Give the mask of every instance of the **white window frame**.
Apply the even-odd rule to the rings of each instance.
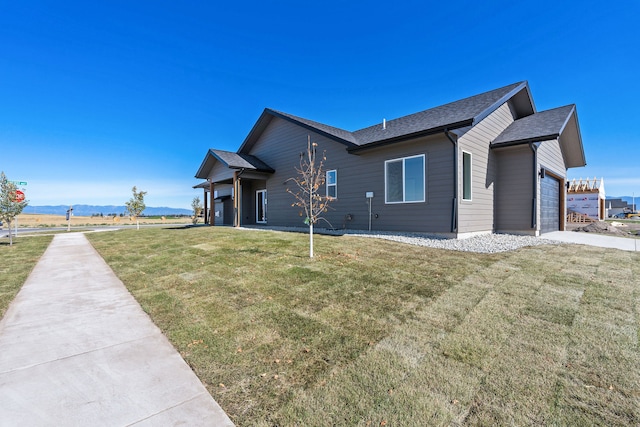
[[[325,191],[326,197],[332,199],[336,199],[338,198],[338,194],[337,189],[338,188],[337,181],[337,171],[338,170],[335,169],[331,170],[327,170],[326,173],[325,178],[325,182],[326,186]],[[329,184],[329,175],[330,173],[334,173],[335,179],[333,184]],[[335,196],[329,196],[329,187],[334,187],[335,191]]]
[[[256,224],[267,224],[267,189],[261,189],[256,191]],[[262,193],[262,206],[261,206],[264,211],[264,219],[260,218],[259,214],[260,212],[260,196]]]
[[[473,156],[471,152],[465,151],[463,149],[462,154],[462,201],[472,201],[473,189]],[[468,187],[469,193],[469,198],[465,197],[465,191],[466,179],[467,177],[465,173],[465,155],[468,155],[469,161],[469,170],[468,181],[469,189]]]
[[[425,153],[424,154],[416,155],[386,160],[384,166],[385,188],[385,204],[395,204],[418,203],[424,203],[426,200],[426,168],[427,166]],[[422,158],[423,165],[422,174],[423,181],[422,184],[422,198],[419,200],[406,200],[406,175],[405,177],[406,169],[405,164],[406,160],[413,159],[416,158]],[[387,166],[389,163],[402,161],[402,201],[388,201],[388,187]]]

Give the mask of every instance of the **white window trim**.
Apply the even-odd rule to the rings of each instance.
[[[326,197],[335,200],[338,198],[337,187],[338,189],[337,178],[337,171],[338,170],[335,169],[331,170],[327,170],[325,176],[325,191]],[[329,182],[328,177],[330,172],[334,172],[335,174],[335,183],[333,184],[329,184]],[[335,187],[335,196],[333,197],[329,196],[329,187],[331,186]]]
[[[399,204],[420,203],[424,203],[426,200],[426,154],[419,154],[421,155],[416,155],[392,159],[386,160],[384,165],[385,191],[385,204]],[[418,158],[420,157],[423,159],[423,191],[421,200],[415,200],[407,201],[405,200],[406,194],[404,186],[406,182],[405,172],[406,170],[405,165],[405,161],[409,159]],[[387,188],[388,190],[387,181],[387,163],[394,162],[402,160],[402,183],[403,187],[402,192],[403,200],[390,202],[388,199]]]
[[[465,151],[463,149],[462,154],[462,201],[473,201],[473,156],[471,152]],[[464,190],[465,182],[464,157],[465,153],[469,155],[469,191],[470,197],[465,199],[465,194]]]
[[[265,214],[265,219],[263,221],[259,216],[259,212],[258,203],[260,199],[260,193],[264,194],[263,195],[264,205],[265,212],[266,210],[267,206],[267,191],[266,189],[256,190],[256,223],[261,224],[266,224],[267,222],[266,216]]]

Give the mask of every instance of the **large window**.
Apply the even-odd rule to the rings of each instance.
[[[389,160],[385,162],[385,199],[386,203],[400,203],[425,202],[425,155],[418,155],[399,159]]]
[[[472,157],[471,153],[463,152],[463,200],[472,200]]]
[[[326,172],[326,196],[330,198],[337,198],[337,170],[330,170]]]

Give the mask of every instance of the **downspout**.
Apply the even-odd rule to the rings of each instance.
[[[457,209],[458,205],[457,201],[458,183],[458,153],[457,138],[455,139],[452,138],[448,129],[445,129],[444,132],[445,135],[453,145],[454,149],[453,154],[453,190],[451,222],[451,232],[455,234],[458,230],[458,211]]]
[[[537,202],[538,184],[537,155],[538,143],[530,143],[529,146],[533,153],[533,158],[532,191],[533,191],[532,198],[532,213],[531,228],[535,230],[537,227]]]

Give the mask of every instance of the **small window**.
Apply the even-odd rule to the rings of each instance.
[[[337,198],[337,170],[330,170],[326,172],[326,196],[333,199]]]
[[[425,202],[425,155],[419,155],[398,159],[390,160],[385,162],[385,199],[386,203],[400,203]]]
[[[463,152],[463,200],[472,200],[472,157],[471,153]]]

